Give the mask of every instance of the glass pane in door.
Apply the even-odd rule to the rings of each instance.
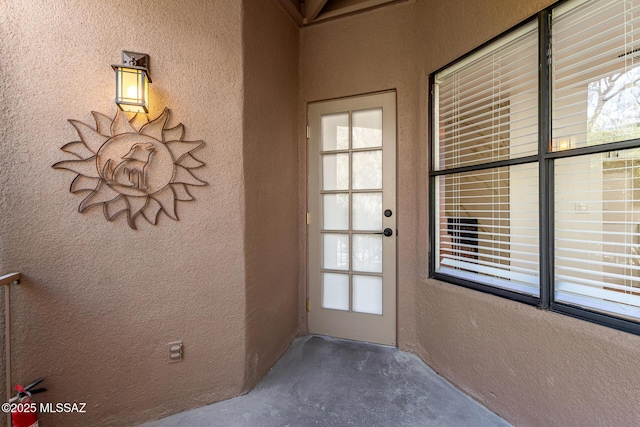
[[[341,153],[339,154],[328,154],[322,156],[322,176],[323,190],[327,191],[336,190],[347,190],[349,187],[349,153]]]
[[[352,188],[357,190],[360,189],[382,189],[382,150],[376,150],[374,151],[365,151],[352,153]]]
[[[333,270],[349,270],[349,234],[328,234],[323,234],[323,268]]]
[[[382,147],[382,108],[375,109],[355,111],[352,114],[352,148],[357,149],[357,148]]]
[[[353,205],[352,220],[352,228],[355,230],[366,230],[377,231],[382,229],[382,193],[354,193],[352,196]]]
[[[382,235],[362,234],[353,234],[353,270],[361,272],[382,273],[382,247],[383,243],[382,239]]]
[[[349,114],[345,112],[346,113],[341,113],[322,116],[321,120],[322,144],[322,151],[327,151],[347,149],[349,148]]]
[[[327,273],[323,273],[323,286],[322,307],[325,308],[349,311],[349,275],[345,274]]]
[[[353,275],[353,311],[358,312],[382,315],[382,277],[378,276],[373,276]]]
[[[328,230],[348,230],[349,226],[349,194],[326,194],[322,196],[323,210],[323,229]]]

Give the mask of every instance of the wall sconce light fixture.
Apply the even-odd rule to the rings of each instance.
[[[116,74],[116,92],[115,101],[119,108],[126,112],[143,113],[148,113],[149,91],[149,85],[151,81],[149,74],[149,56],[145,54],[126,51],[122,51],[122,64],[112,66]]]

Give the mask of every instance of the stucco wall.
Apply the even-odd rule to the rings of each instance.
[[[23,383],[44,375],[48,392],[37,397],[40,402],[87,402],[86,415],[41,415],[42,424],[71,426],[102,424],[127,425],[237,395],[243,388],[245,376],[245,321],[243,157],[242,137],[243,129],[241,2],[233,0],[190,0],[188,5],[170,0],[154,1],[12,0],[0,2],[0,113],[0,272],[20,271],[26,275],[22,285],[13,289],[14,380]],[[76,212],[83,196],[68,193],[73,173],[51,168],[52,163],[69,158],[59,147],[79,138],[67,118],[93,124],[91,110],[114,116],[114,73],[109,64],[120,62],[120,50],[143,52],[151,55],[151,118],[167,107],[172,111],[168,126],[184,123],[187,140],[204,140],[205,145],[193,154],[207,165],[194,173],[210,185],[192,190],[195,201],[177,203],[178,222],[162,214],[157,227],[138,219],[138,231],[130,230],[123,217],[107,223],[99,206],[81,214]],[[184,361],[169,365],[168,342],[184,339]]]
[[[427,279],[427,74],[550,4],[550,0],[487,0],[409,1],[308,27],[299,32],[273,1],[191,0],[187,6],[174,2],[49,0],[38,2],[11,0],[0,3],[0,124],[0,272],[22,271],[26,279],[14,291],[14,381],[26,382],[42,374],[50,391],[38,398],[47,402],[88,402],[86,415],[42,415],[43,425],[128,425],[233,396],[253,385],[285,349],[297,329],[304,331],[304,214],[306,179],[304,129],[307,102],[389,89],[398,93],[398,340],[401,348],[413,351],[465,391],[517,425],[631,425],[638,418],[639,337]],[[169,126],[184,122],[187,139],[203,139],[206,145],[194,154],[207,165],[195,173],[210,185],[192,191],[196,201],[178,203],[178,223],[163,215],[156,227],[139,220],[137,232],[129,229],[123,217],[108,223],[99,208],[76,212],[82,197],[67,192],[73,173],[50,168],[54,162],[68,158],[59,147],[78,138],[67,118],[92,123],[91,110],[114,115],[112,64],[124,49],[151,54],[152,118],[166,107],[173,109]],[[169,365],[167,342],[184,339],[185,361]]]
[[[427,119],[428,74],[552,3],[547,0],[453,0],[433,2],[408,0],[391,6],[304,28],[301,33],[301,111],[312,101],[396,88],[398,105],[398,341],[401,348],[415,352],[436,370],[473,397],[515,424],[525,426],[574,425],[635,425],[640,414],[637,379],[640,375],[640,337],[628,334],[427,278]],[[307,178],[305,172],[300,174],[302,183]]]
[[[246,298],[247,323],[246,387],[250,387],[263,377],[288,347],[297,331],[298,273],[298,155],[297,130],[299,29],[276,1],[245,0],[243,10],[244,61],[244,123],[243,127],[245,196]]]

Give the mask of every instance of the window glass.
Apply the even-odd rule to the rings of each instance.
[[[538,167],[536,162],[497,168],[489,166],[492,162],[510,160],[536,154],[538,145],[538,73],[537,22],[532,22],[503,37],[469,57],[435,75],[435,99],[434,122],[437,122],[435,135],[433,169],[446,171],[436,178],[436,212],[438,225],[436,231],[436,272],[463,279],[535,296],[539,295],[538,214]],[[472,166],[478,170],[462,173],[446,172],[450,169]]]
[[[552,69],[553,131],[552,151],[559,151],[591,145],[598,145],[640,137],[640,18],[640,1],[598,0],[592,1],[573,2],[554,10],[552,22]]]
[[[555,300],[610,313],[640,318],[640,148],[556,160],[555,168]]]
[[[532,23],[459,64],[453,66],[436,75],[437,114],[434,118],[438,128],[436,136],[438,140],[434,162],[435,169],[441,170],[521,157],[537,153],[538,89],[537,26]]]
[[[440,176],[436,181],[438,190],[437,209],[439,218],[438,229],[438,272],[494,286],[535,295],[539,295],[538,208],[538,180],[537,163]]]
[[[591,145],[640,138],[640,67],[636,67],[617,72],[588,84],[587,95],[587,144]]]

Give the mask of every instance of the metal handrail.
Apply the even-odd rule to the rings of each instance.
[[[2,276],[0,276],[0,286],[4,286],[14,284],[18,284],[20,281],[21,277],[21,273],[12,273]]]
[[[6,354],[5,358],[6,364],[6,386],[7,400],[11,398],[12,392],[11,365],[11,329],[10,290],[12,284],[19,284],[21,279],[21,273],[11,273],[6,275],[0,276],[0,286],[5,286],[5,350]],[[11,425],[11,413],[7,413],[8,425]]]

